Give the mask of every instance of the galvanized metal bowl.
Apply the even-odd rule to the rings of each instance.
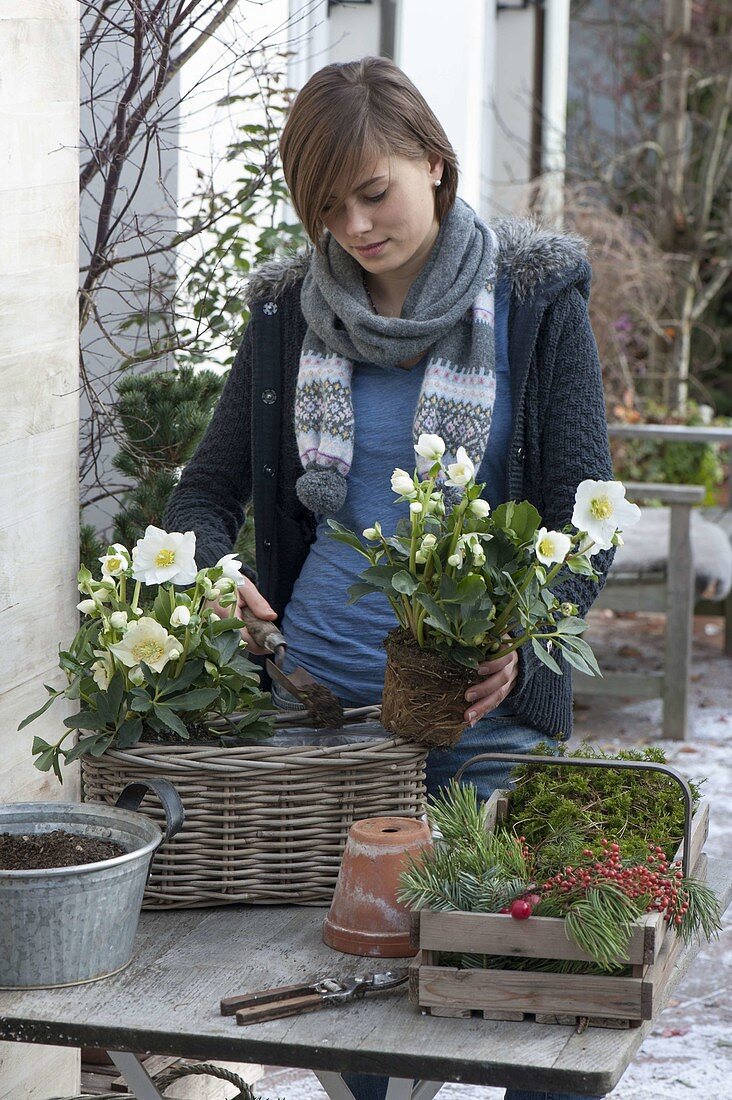
[[[145,886],[153,856],[159,845],[175,833],[183,822],[183,809],[175,789],[165,779],[127,785],[116,805],[49,802],[19,803],[0,806],[0,832],[24,835],[47,833],[59,829],[82,836],[113,842],[124,849],[123,855],[84,865],[33,870],[0,870],[0,989],[44,988],[77,984],[104,978],[124,968],[130,962]],[[166,810],[166,831],[135,810],[149,788],[157,793]]]

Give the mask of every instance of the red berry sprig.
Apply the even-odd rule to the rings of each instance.
[[[604,882],[611,882],[628,897],[635,900],[647,899],[646,911],[656,911],[664,913],[664,921],[681,925],[688,910],[688,895],[682,884],[682,872],[678,863],[669,863],[662,848],[651,844],[644,864],[624,865],[618,844],[603,838],[601,843],[603,850],[602,855],[596,858],[590,849],[584,849],[582,855],[589,861],[577,867],[569,866],[543,884],[542,889],[545,894],[557,891],[561,894],[578,893],[584,894],[592,887]]]

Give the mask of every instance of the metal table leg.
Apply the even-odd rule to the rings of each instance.
[[[432,1100],[442,1086],[443,1082],[423,1081],[414,1082],[411,1078],[407,1079],[391,1077],[388,1082],[386,1100]],[[315,1071],[316,1075],[320,1081],[330,1100],[355,1100],[354,1094],[339,1073],[324,1071]]]
[[[417,1081],[412,1094],[412,1100],[432,1100],[442,1087],[445,1082],[423,1081]]]
[[[107,1052],[124,1079],[130,1090],[138,1100],[165,1100],[149,1075],[134,1053],[113,1051]]]
[[[330,1100],[355,1100],[354,1094],[338,1072],[318,1071],[316,1069],[315,1074],[319,1080]]]

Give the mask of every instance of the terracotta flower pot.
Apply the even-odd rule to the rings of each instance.
[[[400,817],[376,817],[355,822],[350,829],[331,906],[323,927],[323,940],[329,946],[349,954],[377,957],[405,957],[415,955],[417,950],[410,945],[410,914],[408,909],[397,901],[400,874],[421,851],[432,844],[429,826],[424,821]]]
[[[464,693],[477,679],[476,672],[457,663],[435,650],[420,648],[415,639],[401,627],[387,635],[383,643],[388,654],[382,702],[381,722],[385,729],[407,739],[433,747],[448,747],[457,743],[467,724],[464,715],[468,705]]]

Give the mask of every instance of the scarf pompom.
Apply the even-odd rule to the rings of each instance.
[[[333,467],[310,466],[295,482],[295,491],[301,503],[315,514],[334,517],[340,510],[345,502],[347,494],[347,479]]]

